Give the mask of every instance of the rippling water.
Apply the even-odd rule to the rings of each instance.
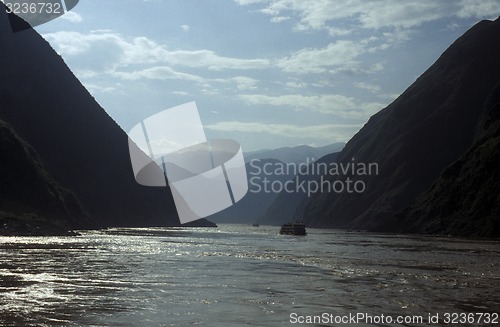
[[[279,236],[276,227],[252,227],[233,225],[223,225],[217,229],[206,228],[192,229],[173,228],[117,229],[84,232],[80,237],[0,237],[0,326],[20,325],[171,326],[205,325],[210,326],[259,326],[290,325],[290,313],[301,315],[319,315],[325,312],[336,315],[363,312],[379,315],[412,315],[445,312],[500,312],[500,243],[494,241],[385,235],[314,229],[309,229],[307,237]]]

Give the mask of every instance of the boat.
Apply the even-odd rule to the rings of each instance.
[[[251,225],[254,227],[258,227],[261,225],[259,223],[255,223]]]
[[[280,234],[291,235],[298,235],[303,236],[307,235],[305,224],[301,222],[296,222],[294,223],[287,223],[282,225],[280,230]]]

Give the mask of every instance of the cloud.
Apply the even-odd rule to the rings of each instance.
[[[330,44],[324,48],[316,49],[303,49],[289,56],[279,60],[277,65],[286,72],[301,73],[321,73],[328,72],[328,68],[338,66],[342,66],[354,63],[354,59],[364,52],[364,47],[361,43],[345,40],[340,40]]]
[[[338,36],[343,36],[351,34],[353,31],[349,29],[345,29],[336,27],[331,27],[329,28],[328,29],[328,34],[333,37]]]
[[[243,76],[237,76],[230,79],[229,82],[235,84],[237,89],[240,90],[252,90],[257,88],[256,86],[258,82],[256,79],[251,78]],[[227,80],[222,80],[225,81],[229,81]]]
[[[342,67],[335,68],[329,71],[332,74],[336,74],[343,73],[354,76],[372,74],[380,72],[385,69],[383,63],[368,64],[360,62],[351,62]]]
[[[408,39],[409,31],[396,31],[389,33],[383,33],[381,37],[372,36],[357,41],[351,40],[339,40],[329,44],[325,47],[312,49],[310,48],[302,49],[286,57],[276,60],[276,65],[285,72],[299,74],[322,74],[326,73],[330,74],[345,73],[353,75],[371,74],[382,71],[384,67],[383,63],[368,63],[360,59],[360,56],[366,53],[371,53],[386,49]]]
[[[62,56],[71,56],[85,54],[94,54],[101,49],[114,49],[117,56],[115,63],[117,67],[125,67],[130,65],[153,64],[163,64],[171,66],[182,66],[192,68],[202,68],[212,70],[237,70],[262,69],[269,66],[270,61],[266,59],[246,59],[221,56],[210,50],[195,50],[191,51],[183,50],[170,50],[145,36],[130,38],[126,38],[120,34],[110,31],[105,30],[103,31],[96,31],[86,34],[75,32],[60,32],[44,34],[44,36]]]
[[[302,89],[307,87],[307,84],[302,81],[295,79],[289,80],[291,81],[286,82],[285,86],[289,88],[296,89]]]
[[[201,77],[196,75],[179,72],[169,67],[154,67],[148,68],[142,70],[138,70],[130,72],[122,71],[115,71],[111,75],[127,80],[149,79],[154,80],[182,80],[191,81],[199,83],[203,83],[206,81]]]
[[[73,11],[67,11],[62,17],[61,15],[61,19],[64,19],[73,23],[79,23],[83,21],[83,17],[79,14]]]
[[[260,94],[247,95],[240,95],[239,98],[248,104],[276,106],[291,108],[297,111],[308,111],[339,116],[343,118],[360,119],[365,119],[375,112],[383,108],[387,104],[379,103],[359,103],[353,98],[340,95],[325,94],[308,96],[297,94],[282,95],[276,96],[271,96]]]
[[[399,28],[409,28],[418,26],[426,22],[433,21],[451,14],[449,11],[450,7],[450,2],[443,1],[413,0],[414,1],[394,2],[387,1],[375,2],[370,2],[366,9],[369,9],[358,13],[358,18],[364,28],[371,28],[378,29],[386,27]]]
[[[500,3],[496,0],[471,0],[451,1],[417,0],[396,1],[388,0],[369,1],[361,0],[342,1],[320,0],[234,0],[240,5],[257,5],[261,6],[260,12],[272,18],[287,15],[295,15],[299,20],[295,27],[296,31],[330,29],[336,21],[347,20],[355,20],[361,28],[375,29],[388,28],[410,28],[422,25],[424,23],[447,17],[470,18],[495,17],[500,14]],[[351,28],[356,29],[356,25]]]
[[[371,93],[378,94],[381,90],[380,86],[375,85],[364,82],[357,82],[353,84],[358,88],[367,90],[371,92]]]
[[[276,16],[272,18],[271,17],[271,22],[276,23],[280,23],[282,22],[290,19],[290,17],[286,16]]]
[[[181,25],[181,29],[186,32],[190,30],[190,26],[188,25]]]
[[[499,16],[500,12],[500,2],[496,1],[474,0],[462,0],[459,2],[457,16],[461,18],[468,18],[472,17],[479,18],[487,17],[493,19]]]
[[[299,139],[303,140],[305,135],[310,139],[325,141],[329,143],[342,142],[347,142],[362,126],[361,124],[351,125],[329,124],[305,126],[301,126],[292,124],[270,124],[258,122],[226,121],[204,126],[205,128],[216,131],[227,132],[234,132],[251,133],[264,134]]]

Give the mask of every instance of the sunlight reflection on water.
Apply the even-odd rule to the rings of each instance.
[[[195,324],[220,326],[289,324],[289,315],[293,312],[305,315],[327,313],[338,314],[364,312],[389,315],[420,314],[439,312],[492,312],[500,307],[500,243],[494,241],[386,235],[310,229],[307,237],[278,236],[276,226],[255,228],[235,225],[223,225],[217,229],[206,228],[192,229],[173,228],[117,229],[84,232],[79,237],[0,237],[0,325],[82,325],[126,326],[147,325],[182,326]]]

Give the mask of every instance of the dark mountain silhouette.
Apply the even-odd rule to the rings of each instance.
[[[169,189],[144,187],[135,182],[129,156],[127,135],[107,114],[86,90],[48,43],[32,29],[13,34],[5,11],[0,10],[0,108],[0,117],[14,130],[17,135],[35,149],[46,170],[64,187],[72,190],[90,216],[101,226],[145,226],[178,225],[179,221]]]
[[[69,230],[93,227],[98,227],[83,210],[78,200],[74,194],[57,183],[44,168],[38,157],[36,151],[19,138],[4,122],[0,121],[0,235],[34,235],[57,234],[67,235]]]
[[[322,193],[305,200],[304,213],[309,226],[340,228],[375,229],[389,229],[388,224],[406,224],[406,219],[397,220],[391,218],[398,212],[414,204],[418,196],[429,189],[445,169],[458,159],[472,146],[481,118],[482,108],[500,79],[500,19],[493,21],[481,21],[454,42],[428,70],[420,77],[397,99],[390,105],[370,118],[366,125],[350,140],[339,156],[339,162],[347,163],[354,158],[358,162],[379,163],[379,175],[365,177],[366,191],[361,194],[340,194]],[[476,191],[471,189],[469,197],[473,197]],[[392,226],[393,231],[401,226]]]
[[[415,205],[399,214],[395,218],[404,222],[403,224],[390,224],[389,228],[393,226],[400,226],[397,232],[416,232],[421,231],[425,233],[455,235],[495,237],[500,236],[500,96],[500,86],[494,93],[486,108],[495,102],[485,113],[482,122],[482,127],[477,135],[474,145],[457,161],[447,168],[430,190],[420,197]]]

